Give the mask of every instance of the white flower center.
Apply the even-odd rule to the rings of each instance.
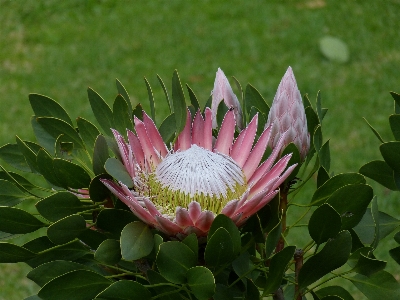
[[[190,196],[192,198],[200,194],[211,197],[226,197],[229,190],[233,192],[238,184],[242,186],[245,184],[244,174],[239,166],[228,156],[221,154],[212,152],[193,144],[189,149],[170,154],[158,165],[155,171],[156,177],[162,185],[173,191],[178,191]]]

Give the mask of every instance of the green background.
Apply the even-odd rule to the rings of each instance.
[[[15,134],[24,139],[33,139],[29,119],[32,114],[27,95],[32,92],[47,95],[58,101],[73,118],[80,116],[94,122],[85,90],[90,85],[111,104],[116,95],[115,77],[124,84],[135,104],[140,102],[148,109],[147,92],[143,77],[148,79],[155,95],[159,123],[166,114],[166,107],[162,91],[155,74],[160,75],[169,88],[174,69],[178,69],[182,82],[190,85],[203,105],[209,96],[218,66],[230,77],[234,76],[245,86],[248,82],[255,86],[270,105],[280,81],[288,66],[292,66],[301,94],[308,93],[314,103],[317,92],[321,89],[323,106],[330,109],[324,121],[324,140],[330,139],[333,172],[357,171],[364,163],[379,158],[379,142],[362,119],[364,117],[381,133],[384,140],[392,140],[387,117],[394,111],[390,90],[400,93],[400,1],[338,1],[316,0],[282,1],[118,1],[97,0],[82,1],[74,0],[64,1],[46,0],[16,1],[0,0],[0,144],[15,142]],[[24,277],[29,268],[22,265],[0,266],[0,299],[23,299],[38,289]],[[327,35],[338,37],[349,46],[350,60],[343,64],[328,61],[319,51],[319,39]],[[377,190],[381,209],[400,216],[397,196],[382,188]]]

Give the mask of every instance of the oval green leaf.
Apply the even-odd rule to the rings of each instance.
[[[341,217],[337,211],[333,207],[328,204],[323,204],[315,210],[310,219],[308,226],[308,228],[310,235],[317,244],[321,244],[325,242],[330,238],[334,238],[339,232],[342,226],[341,221]]]
[[[139,221],[135,221],[125,226],[121,233],[120,243],[121,245],[121,253],[123,258],[128,261],[132,260],[136,260],[144,257],[150,254],[154,246],[154,239],[150,229],[147,225]]]
[[[23,234],[32,232],[44,226],[44,224],[32,215],[29,213],[21,209],[9,207],[0,207],[0,231],[1,231],[13,234]]]
[[[107,239],[100,244],[94,255],[95,259],[106,264],[111,265],[117,264],[121,259],[121,250],[119,241],[112,239]]]
[[[206,300],[211,298],[214,294],[216,285],[215,286],[215,281],[214,277],[212,273],[208,268],[200,266],[195,266],[197,267],[190,268],[187,273],[187,282],[192,292],[198,300]]]
[[[82,216],[78,215],[71,215],[64,218],[54,223],[48,227],[47,231],[47,235],[52,242],[56,244],[63,244],[73,240],[79,236],[82,232],[86,230],[86,221]]]
[[[98,295],[96,298],[104,299],[117,300],[133,300],[137,299],[144,300],[151,300],[151,295],[148,289],[147,289],[140,283],[128,280],[121,280],[114,283]]]

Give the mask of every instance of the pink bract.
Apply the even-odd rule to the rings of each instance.
[[[117,197],[129,207],[136,216],[146,223],[170,236],[182,238],[193,232],[199,237],[206,236],[216,215],[221,213],[231,218],[237,226],[241,226],[245,221],[268,203],[279,192],[279,187],[297,165],[286,168],[291,156],[287,154],[274,164],[285,138],[283,134],[267,160],[260,164],[271,135],[271,126],[267,127],[253,146],[257,128],[258,114],[254,117],[245,129],[234,140],[234,135],[236,123],[234,111],[227,111],[214,144],[212,133],[212,111],[207,107],[203,116],[199,111],[191,123],[191,115],[188,110],[186,125],[171,149],[167,147],[154,123],[147,114],[143,112],[143,122],[135,117],[135,133],[127,131],[128,144],[119,132],[113,130],[124,166],[134,182],[134,186],[129,188],[121,182],[117,183],[111,180],[103,179],[102,181],[110,190]],[[184,207],[182,205],[172,206],[180,196],[189,203]],[[152,194],[155,186],[165,194]],[[181,161],[192,167],[179,169]],[[225,172],[224,167],[232,177],[219,175]],[[217,164],[217,168],[208,161],[208,157]],[[228,195],[237,195],[231,199]],[[212,201],[219,198],[218,203]],[[200,203],[205,203],[203,208]]]

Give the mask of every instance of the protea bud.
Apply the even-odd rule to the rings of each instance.
[[[286,132],[283,149],[290,143],[294,143],[298,149],[302,160],[305,158],[309,150],[310,144],[310,136],[307,127],[307,122],[304,107],[302,101],[301,95],[299,90],[291,67],[289,66],[279,85],[271,107],[265,129],[273,123],[269,147],[274,148],[283,133]]]
[[[212,127],[215,129],[217,126],[217,121],[216,116],[219,104],[223,100],[228,108],[233,108],[234,110],[236,122],[239,129],[243,129],[242,116],[242,112],[240,104],[230,85],[228,80],[223,71],[219,67],[216,74],[216,78],[214,83],[214,87],[212,93],[212,104],[211,106],[213,122]]]

